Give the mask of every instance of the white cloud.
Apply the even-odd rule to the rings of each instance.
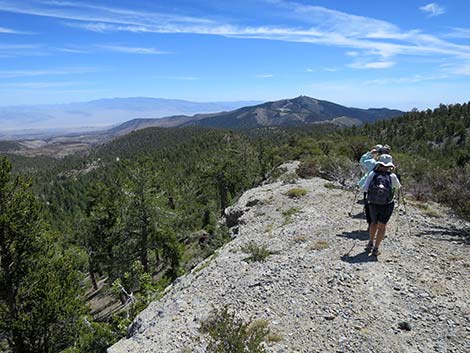
[[[44,46],[40,44],[0,44],[0,57],[6,57],[29,56],[35,56],[48,55],[44,50]]]
[[[346,52],[346,55],[352,57],[356,57],[360,55],[359,52],[355,51],[350,51]]]
[[[445,56],[470,59],[470,46],[450,42],[419,30],[403,30],[393,23],[369,17],[361,16],[322,7],[281,0],[267,0],[281,16],[291,24],[293,19],[297,21],[296,25],[282,26],[249,26],[237,25],[201,18],[161,13],[135,11],[117,7],[93,5],[81,2],[51,1],[34,2],[22,7],[13,0],[0,0],[0,10],[19,13],[57,18],[67,20],[66,25],[96,32],[124,31],[135,33],[186,33],[222,36],[235,38],[258,39],[306,43],[319,45],[340,47],[349,49],[348,56],[358,57],[367,62],[380,62],[379,67],[391,62],[390,58],[401,55],[422,56]],[[436,15],[440,7],[433,6]],[[372,69],[378,65],[371,64]]]
[[[384,69],[389,68],[395,65],[395,62],[391,61],[379,61],[377,62],[355,62],[349,65],[348,66],[352,68],[359,69]]]
[[[259,78],[271,78],[275,76],[272,74],[257,74],[256,77]]]
[[[30,88],[35,89],[44,88],[63,87],[80,85],[84,83],[82,82],[17,82],[13,83],[4,83],[0,84],[0,87],[15,88]]]
[[[324,67],[326,68],[318,69],[308,68],[307,67],[306,72],[310,72],[321,71],[319,70],[330,72],[334,72],[338,71],[338,68],[330,67]]]
[[[430,3],[428,4],[423,6],[419,8],[421,11],[427,14],[428,14],[428,16],[432,17],[444,14],[446,12],[444,7],[443,7],[436,3]]]
[[[27,35],[36,34],[32,32],[23,31],[20,31],[8,28],[2,27],[0,27],[0,34],[16,34]]]
[[[445,34],[446,37],[453,38],[460,38],[469,39],[470,37],[470,28],[463,28],[455,27],[449,32]]]
[[[86,54],[92,52],[89,50],[74,48],[57,48],[56,50],[60,52],[70,53],[75,54]]]
[[[416,75],[408,77],[404,77],[392,78],[391,77],[365,81],[363,85],[381,85],[400,84],[404,84],[417,83],[425,81],[430,81],[441,80],[449,78],[449,75],[445,74],[441,74],[437,75]]]
[[[0,70],[0,78],[30,77],[42,76],[59,75],[66,75],[79,74],[90,73],[98,71],[96,68],[88,67],[72,67],[68,68],[47,69],[29,70]]]
[[[111,51],[116,52],[127,53],[132,54],[153,55],[158,55],[171,54],[171,52],[163,51],[158,50],[154,48],[142,47],[131,47],[127,46],[109,45],[100,45],[96,47],[98,47],[102,49]]]
[[[465,62],[461,63],[448,63],[441,65],[442,71],[449,74],[461,76],[470,76],[470,62]]]

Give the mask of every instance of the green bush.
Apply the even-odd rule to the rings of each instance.
[[[244,260],[246,260],[252,262],[264,262],[272,253],[267,247],[263,245],[259,245],[253,242],[249,242],[249,243],[245,245],[240,249],[245,253],[251,255]]]
[[[439,201],[445,203],[456,211],[466,219],[470,220],[470,165],[466,165],[465,167],[455,169],[447,173],[440,179],[435,181],[435,185],[434,187]]]
[[[344,156],[336,155],[331,155],[327,157],[325,156],[318,156],[317,160],[318,172],[318,176],[330,181],[335,181],[339,183],[344,186],[350,186],[355,185],[357,181],[362,177],[362,172],[359,167],[358,163],[354,162],[350,159]]]
[[[307,179],[312,178],[316,176],[318,176],[318,171],[317,166],[315,161],[311,159],[310,159],[300,163],[299,167],[296,170],[297,175],[302,178]]]
[[[299,198],[306,195],[308,191],[302,188],[292,188],[286,192],[286,196],[290,197],[291,198]]]
[[[293,173],[287,173],[282,175],[282,176],[278,179],[284,183],[282,184],[294,184],[296,183],[298,179],[298,175],[296,173],[292,172]]]
[[[213,353],[262,353],[267,352],[261,343],[266,341],[270,331],[267,321],[263,320],[259,320],[248,323],[241,319],[236,317],[235,313],[230,311],[227,306],[221,310],[215,311],[207,320],[202,323],[200,330],[204,333],[208,334],[209,342],[206,352]]]
[[[287,210],[282,212],[284,219],[283,225],[286,225],[291,223],[292,221],[292,216],[299,212],[300,211],[298,208],[292,207]]]

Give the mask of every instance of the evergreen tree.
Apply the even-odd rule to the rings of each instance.
[[[0,156],[0,325],[0,336],[5,337],[12,351],[16,353],[43,352],[56,352],[65,349],[75,338],[75,328],[84,309],[80,298],[80,274],[76,269],[78,265],[78,258],[71,249],[66,251],[62,249],[56,237],[47,232],[41,217],[41,211],[38,203],[30,189],[30,183],[22,178],[11,176],[11,165],[6,158]]]

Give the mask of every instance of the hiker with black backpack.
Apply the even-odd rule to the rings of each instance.
[[[397,177],[393,172],[394,167],[392,156],[388,154],[382,154],[377,161],[375,169],[369,174],[362,190],[367,193],[367,200],[368,209],[371,221],[369,229],[369,241],[365,249],[367,252],[371,252],[375,256],[380,255],[379,247],[385,235],[386,225],[392,215],[394,208],[394,194],[401,186],[400,182]]]
[[[358,185],[361,190],[364,186],[366,181],[369,174],[373,171],[376,166],[377,161],[380,156],[380,152],[383,146],[378,144],[373,147],[367,152],[362,155],[359,162],[362,167],[367,171],[362,178],[358,181]],[[366,217],[367,222],[370,226],[370,216],[366,200],[366,192],[364,192],[364,210]]]

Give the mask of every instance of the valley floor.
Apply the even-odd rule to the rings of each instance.
[[[318,178],[287,182],[278,181],[247,191],[234,206],[226,211],[231,215],[241,215],[232,231],[238,232],[236,238],[167,289],[163,299],[153,303],[138,316],[131,329],[130,337],[119,342],[109,349],[109,353],[138,352],[204,352],[206,339],[198,329],[214,308],[220,308],[227,304],[244,319],[267,319],[272,330],[282,336],[282,341],[267,345],[268,352],[288,353],[299,352],[470,352],[470,254],[468,250],[469,224],[461,221],[440,205],[406,204],[406,215],[402,204],[393,214],[378,260],[363,252],[368,237],[360,203],[353,206],[353,217],[348,217],[355,194],[340,189],[334,184]],[[273,252],[264,262],[248,262],[246,253],[240,249],[249,242],[267,246]],[[308,194],[297,199],[285,195],[291,188],[304,188]],[[409,324],[409,331],[398,328],[403,321]],[[286,166],[291,173],[295,162]]]

